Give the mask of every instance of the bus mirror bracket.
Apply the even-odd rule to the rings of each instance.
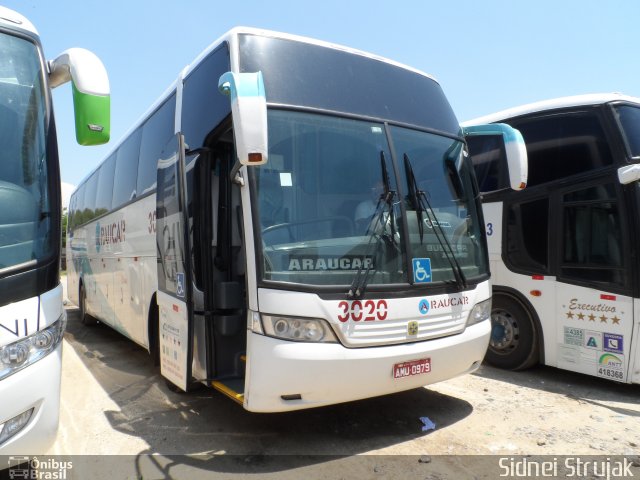
[[[640,180],[640,164],[634,164],[618,168],[618,177],[619,181],[622,185],[626,185],[636,181]]]
[[[74,107],[76,139],[80,145],[99,145],[107,143],[110,137],[110,90],[108,77],[105,67],[97,56],[88,50],[80,48],[72,48],[65,51],[54,60],[49,62],[49,78],[51,89],[71,81]]]
[[[504,143],[509,174],[510,187],[514,190],[521,190],[525,188],[528,180],[528,158],[525,143],[520,131],[506,124],[498,123],[494,124],[467,126],[463,127],[463,133],[465,137],[470,136],[501,136]]]
[[[254,166],[266,164],[268,160],[268,145],[267,112],[265,91],[262,73],[260,71],[253,73],[244,73],[226,72],[219,79],[218,88],[221,93],[230,96],[235,144],[239,165],[234,166],[232,173],[236,173],[241,166]]]

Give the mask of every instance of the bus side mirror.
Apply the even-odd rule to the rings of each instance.
[[[510,186],[514,190],[521,190],[526,187],[528,176],[528,160],[526,148],[523,137],[519,131],[506,124],[496,124],[465,126],[463,128],[463,133],[465,137],[472,136],[496,136],[501,137],[504,144],[508,169]]]
[[[220,77],[218,87],[221,93],[230,96],[232,112],[234,135],[238,160],[241,165],[261,165],[267,163],[268,157],[268,140],[266,99],[262,72],[242,73],[226,72]]]
[[[71,80],[73,96],[76,136],[77,142],[81,145],[100,145],[108,142],[110,137],[110,91],[108,77],[104,66],[98,57],[90,51],[79,48],[72,48],[65,51],[49,64],[50,71],[49,78],[52,89]]]
[[[635,182],[640,180],[640,164],[634,164],[618,168],[618,177],[620,184],[625,185]]]

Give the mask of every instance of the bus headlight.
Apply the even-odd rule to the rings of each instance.
[[[272,337],[301,342],[313,342],[338,343],[333,331],[327,322],[323,319],[290,317],[269,315],[261,314],[263,333]]]
[[[44,329],[10,344],[0,348],[0,380],[9,376],[36,362],[54,350],[62,340],[64,331],[66,324],[66,312],[63,312],[59,319],[51,325]]]
[[[486,320],[490,319],[491,315],[491,299],[489,299],[478,303],[474,306],[469,315],[466,325],[467,327]]]

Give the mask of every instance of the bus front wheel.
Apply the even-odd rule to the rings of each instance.
[[[520,370],[528,368],[538,363],[539,358],[538,334],[532,314],[518,301],[512,297],[502,294],[494,294],[493,298],[491,315],[492,329],[489,347],[485,358],[489,364],[501,368],[512,370]]]

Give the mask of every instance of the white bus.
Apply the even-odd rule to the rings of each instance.
[[[81,183],[71,199],[68,248],[68,293],[79,306],[83,323],[104,322],[149,350],[160,363],[162,376],[184,391],[197,382],[217,388],[251,411],[270,412],[308,408],[407,390],[476,370],[484,357],[489,337],[490,288],[487,252],[477,188],[460,126],[435,79],[421,72],[366,53],[305,38],[239,27],[226,34],[200,55],[130,131],[104,162]],[[526,179],[526,154],[513,129],[493,126],[488,130],[472,127],[467,133],[503,137],[511,150],[513,184],[518,188]]]
[[[492,317],[493,329],[487,360],[494,365],[512,369],[521,369],[538,363],[627,383],[640,383],[640,270],[638,249],[640,193],[640,99],[616,94],[567,97],[523,106],[480,118],[469,123],[504,122],[520,130],[525,140],[530,166],[527,190],[513,195],[506,187],[496,148],[486,139],[473,139],[469,144],[483,196],[483,206],[488,238],[494,292]]]
[[[72,80],[76,119],[76,134],[78,142],[85,145],[104,143],[109,137],[109,107],[108,80],[102,65],[92,53],[81,49],[69,49],[51,62],[45,62],[37,31],[26,17],[0,6],[0,392],[0,455],[18,455],[42,453],[54,441],[58,424],[60,393],[61,343],[66,320],[59,277],[61,242],[61,208],[60,178],[56,135],[50,89]]]

